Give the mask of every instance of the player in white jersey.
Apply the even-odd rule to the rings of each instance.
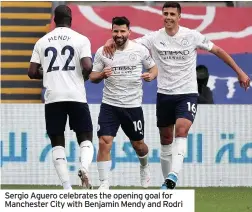
[[[144,142],[144,120],[143,111],[141,106],[142,102],[142,79],[150,81],[156,78],[157,74],[157,68],[147,48],[128,39],[130,32],[129,28],[130,22],[126,17],[115,17],[112,21],[112,36],[116,45],[116,51],[112,60],[102,55],[103,47],[99,48],[95,56],[93,70],[90,76],[90,80],[95,83],[98,83],[105,78],[103,93],[103,97],[98,122],[99,151],[97,157],[97,162],[99,177],[101,184],[99,189],[109,189],[109,173],[111,166],[110,150],[111,150],[113,140],[120,126],[128,137],[140,161],[140,176],[141,184],[144,188],[148,187],[150,180],[150,172],[148,162],[148,147]],[[149,71],[142,74],[143,67]]]
[[[162,8],[162,12],[164,24],[164,28],[137,39],[135,41],[145,46],[150,50],[159,70],[157,81],[158,82],[157,105],[157,125],[159,129],[161,141],[161,166],[165,182],[162,186],[163,189],[172,189],[176,186],[178,175],[182,168],[184,157],[187,151],[187,136],[196,114],[197,108],[197,98],[198,94],[196,72],[196,67],[197,49],[202,49],[210,52],[216,55],[231,67],[237,74],[240,84],[246,90],[250,85],[250,79],[224,50],[217,46],[196,30],[192,30],[179,25],[179,21],[181,17],[181,8],[179,3],[175,2],[166,2]],[[113,54],[114,50],[114,43],[109,39],[104,48],[106,54]],[[174,134],[175,127],[175,142],[173,142]]]
[[[47,133],[51,141],[53,162],[57,173],[60,179],[64,189],[72,189],[69,177],[65,148],[65,139],[64,134],[67,118],[69,116],[69,121],[70,129],[74,130],[80,147],[80,169],[78,174],[81,179],[83,187],[90,189],[92,188],[88,175],[88,170],[93,158],[93,152],[92,136],[93,128],[89,108],[87,103],[84,82],[89,76],[92,70],[91,44],[88,38],[72,30],[71,27],[72,18],[71,9],[65,5],[59,5],[54,12],[55,16],[54,21],[57,27],[37,41],[34,48],[30,62],[28,74],[31,79],[43,79],[43,84],[46,89],[45,96],[45,116]],[[42,68],[43,73],[40,72]]]

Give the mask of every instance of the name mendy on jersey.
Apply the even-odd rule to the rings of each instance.
[[[136,69],[138,67],[134,66],[120,66],[118,67],[112,67],[113,73],[116,74],[132,74],[132,71]]]
[[[183,59],[181,60],[185,59],[185,56],[188,55],[189,55],[190,51],[188,50],[184,50],[182,51],[159,51],[157,52],[161,55],[159,56],[164,56],[163,59],[170,59],[179,60]]]
[[[66,35],[59,35],[57,36],[53,36],[48,38],[48,40],[49,42],[57,40],[61,40],[68,41],[70,38],[71,40],[71,37]]]

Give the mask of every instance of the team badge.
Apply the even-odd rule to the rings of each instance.
[[[138,60],[137,59],[137,55],[132,53],[132,54],[129,55],[129,59],[132,61]]]

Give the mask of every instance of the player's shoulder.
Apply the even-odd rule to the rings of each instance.
[[[187,27],[181,26],[180,24],[179,29],[179,31],[184,32],[190,32],[194,30]]]
[[[42,45],[49,40],[47,39],[52,36],[52,32],[53,31],[49,32],[43,36],[39,39],[38,38],[37,42],[34,44],[38,47],[44,46]]]
[[[44,44],[49,42],[50,38],[51,38],[57,35],[57,28],[54,28],[54,29],[47,33],[36,42],[36,45],[44,47],[43,46]]]
[[[153,31],[146,35],[152,36],[150,37],[155,38],[159,36],[164,34],[165,32],[165,28],[160,28],[159,30]]]
[[[95,54],[96,58],[100,58],[98,59],[103,60],[106,58],[103,54],[103,52],[102,54],[104,46],[102,46],[98,48]]]
[[[133,48],[134,49],[137,51],[144,52],[147,50],[148,50],[144,45],[134,42],[130,40],[130,42],[129,40],[130,44]]]
[[[89,38],[84,35],[79,33],[79,32],[76,31],[71,29],[72,34],[77,38],[78,38],[82,40],[90,42]]]
[[[74,42],[79,42],[81,44],[90,44],[90,42],[89,38],[82,34],[81,34],[78,32],[70,28],[68,29],[69,33],[73,39]]]
[[[199,33],[197,30],[188,28],[183,26],[180,26],[180,27],[179,31],[181,35],[194,35]]]
[[[200,33],[201,32],[196,31],[198,30],[188,28],[186,27],[180,26],[179,32],[178,35],[179,39],[181,39],[181,42],[186,42],[186,41],[190,43],[197,43]]]
[[[96,52],[96,54],[102,54],[102,53],[104,46],[102,46],[98,48]]]

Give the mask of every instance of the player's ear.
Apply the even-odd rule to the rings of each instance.
[[[129,36],[131,33],[131,29],[129,29]]]
[[[181,12],[178,17],[178,21],[180,21],[181,17]]]

